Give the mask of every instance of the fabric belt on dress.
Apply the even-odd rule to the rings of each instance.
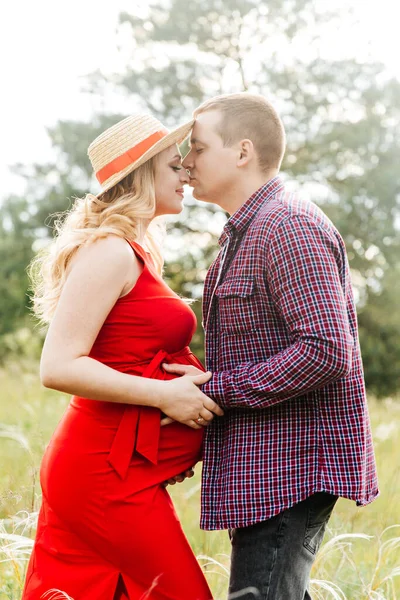
[[[123,480],[126,476],[132,455],[135,451],[154,464],[157,465],[160,430],[161,414],[159,408],[135,405],[126,405],[112,444],[108,459],[110,464]],[[204,371],[203,365],[193,354],[188,347],[178,352],[170,354],[163,350],[158,351],[149,363],[137,363],[132,366],[132,374],[148,378],[163,380],[169,380],[175,377],[163,370],[161,364],[165,362],[193,365]]]

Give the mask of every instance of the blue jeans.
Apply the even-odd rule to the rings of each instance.
[[[268,520],[243,528],[231,529],[229,533],[232,545],[231,572],[229,587],[229,600],[310,600],[311,598],[307,590],[312,565],[323,538],[326,526],[338,497],[324,492],[319,492]]]

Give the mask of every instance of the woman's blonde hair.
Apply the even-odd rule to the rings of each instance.
[[[79,248],[111,234],[130,240],[139,240],[143,238],[161,274],[163,261],[159,247],[154,235],[145,227],[155,214],[155,158],[151,158],[111,188],[98,196],[88,194],[82,198],[77,198],[71,210],[61,213],[55,224],[56,235],[52,242],[34,258],[28,269],[32,284],[32,297],[34,314],[43,322],[49,322],[54,314],[62,289],[67,277],[67,268],[72,258]]]

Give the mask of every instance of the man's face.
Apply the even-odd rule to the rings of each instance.
[[[238,149],[235,144],[231,147],[224,147],[222,139],[218,132],[218,126],[221,120],[221,112],[214,110],[199,114],[195,122],[190,141],[190,150],[182,162],[183,166],[190,171],[190,179],[189,184],[193,189],[193,196],[199,200],[220,204],[220,200],[227,194],[234,183],[237,172]]]

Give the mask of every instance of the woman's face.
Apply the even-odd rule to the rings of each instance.
[[[176,214],[180,213],[183,207],[183,199],[184,195],[183,186],[189,182],[189,177],[186,171],[181,164],[181,157],[177,145],[173,145],[160,153],[156,156],[155,165],[155,187],[156,207],[155,216],[167,214]]]

